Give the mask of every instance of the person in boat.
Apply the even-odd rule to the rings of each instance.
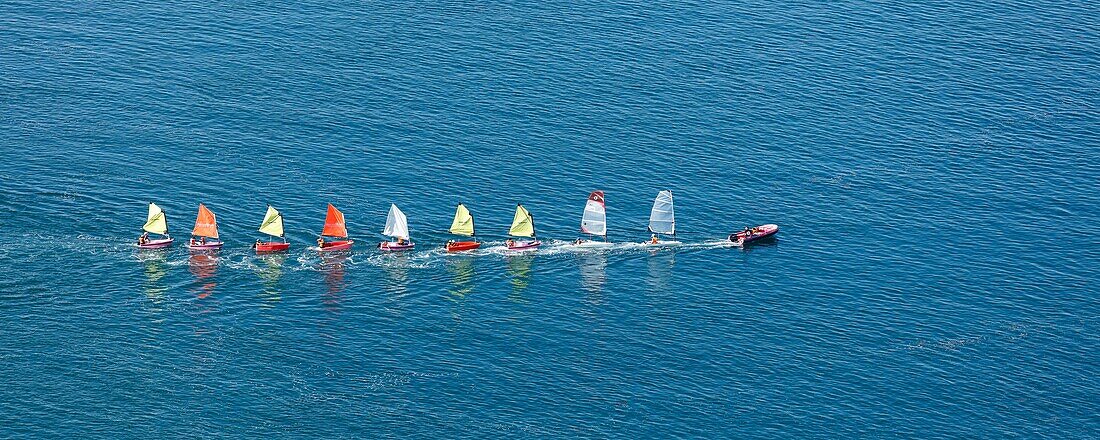
[[[582,239],[579,238],[574,241],[574,244],[578,245],[584,243],[585,241],[586,240]]]
[[[318,248],[323,248],[325,244],[323,237],[319,238],[318,237],[317,242]]]
[[[656,234],[654,234],[651,236],[650,243],[652,244],[656,244],[659,242],[658,238]]]
[[[189,244],[193,246],[197,244],[196,238],[192,236],[189,241]]]
[[[405,239],[401,237],[398,237],[396,242],[398,246],[401,246],[405,244]]]
[[[262,243],[260,239],[257,239],[253,246],[253,248],[258,248]]]
[[[203,245],[207,244],[206,243],[206,237],[201,237],[200,243]]]
[[[149,242],[149,236],[148,232],[145,232],[140,236],[138,241],[139,245],[143,245]]]
[[[511,239],[507,239],[509,240],[506,240],[506,246],[509,247],[514,247],[515,243],[515,240]]]

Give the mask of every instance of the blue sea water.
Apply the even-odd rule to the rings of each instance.
[[[564,2],[552,1],[358,2],[3,0],[0,8],[0,437],[543,438],[1098,438],[1100,414],[1100,8],[1094,1]],[[163,253],[133,249],[150,200],[165,208],[174,237],[185,239],[200,201],[217,213],[226,248],[215,255],[191,256],[181,244]],[[680,248],[652,251],[625,244],[645,239],[648,210],[658,189],[675,192]],[[606,190],[611,250],[570,250],[588,192]],[[329,201],[344,210],[356,249],[348,256],[323,259],[308,247],[320,231]],[[282,210],[293,247],[285,256],[258,257],[248,249],[268,203]],[[457,202],[469,205],[486,248],[464,256],[440,252]],[[545,248],[514,256],[500,250],[516,202],[530,208]],[[385,256],[375,250],[390,202],[407,213],[417,251]],[[762,223],[780,224],[778,241],[741,250],[720,243],[731,230]]]

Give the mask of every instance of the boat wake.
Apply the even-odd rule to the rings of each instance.
[[[416,249],[399,252],[382,252],[369,245],[347,251],[331,252],[320,252],[316,246],[293,246],[289,252],[260,254],[244,244],[201,253],[203,265],[214,265],[236,270],[263,271],[277,264],[282,270],[327,272],[336,264],[346,267],[365,266],[388,268],[422,269],[445,266],[455,259],[472,258],[506,259],[519,255],[542,257],[569,255],[651,254],[655,253],[737,248],[737,244],[724,240],[679,243],[675,245],[655,246],[641,242],[588,242],[580,244],[571,241],[546,239],[540,247],[528,250],[513,250],[508,248],[503,240],[483,241],[479,249],[452,253],[446,251],[442,243],[419,244]],[[33,258],[62,258],[65,253],[99,254],[106,258],[129,258],[142,263],[158,262],[169,267],[196,265],[195,255],[184,246],[175,246],[165,249],[137,249],[135,239],[115,237],[98,237],[87,235],[68,237],[33,234],[13,240],[0,240],[6,242],[3,257],[10,259]],[[30,245],[45,241],[57,243],[55,247],[46,248]]]

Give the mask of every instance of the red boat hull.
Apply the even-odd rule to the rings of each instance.
[[[341,241],[329,241],[322,244],[319,249],[324,252],[333,251],[337,251],[350,250],[354,242],[353,240],[345,240]]]
[[[290,244],[285,242],[265,242],[256,244],[255,248],[257,253],[268,252],[275,252],[288,251]]]
[[[449,242],[444,246],[448,252],[457,252],[478,249],[482,243],[475,241],[459,241],[457,242]]]
[[[728,239],[732,242],[746,244],[770,237],[774,236],[779,230],[778,226],[774,224],[768,224],[755,227],[758,230],[754,233],[750,233],[743,231],[731,234]]]

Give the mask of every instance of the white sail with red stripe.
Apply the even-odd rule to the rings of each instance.
[[[606,220],[605,196],[603,191],[594,191],[589,195],[582,217],[581,226],[581,230],[586,233],[606,237],[607,233]]]

